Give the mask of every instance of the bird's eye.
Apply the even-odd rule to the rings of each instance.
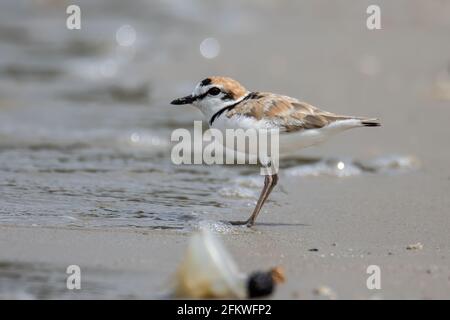
[[[219,88],[215,87],[212,88],[208,90],[208,94],[212,95],[213,96],[219,95],[218,94],[222,91]]]

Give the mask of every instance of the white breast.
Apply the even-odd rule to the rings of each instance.
[[[215,119],[211,127],[224,131],[227,129],[245,129],[243,130],[252,129],[268,129],[273,128],[270,123],[264,120],[256,120],[255,118],[244,116],[235,115],[230,118],[226,116],[225,112]]]
[[[238,159],[245,159],[246,155],[249,160],[256,161],[256,159],[262,160],[258,158],[258,143],[252,148],[246,143],[242,146],[237,145],[234,140],[226,140],[227,132],[226,134],[227,129],[235,130],[237,129],[241,129],[245,131],[249,129],[255,130],[255,134],[258,138],[258,129],[269,129],[273,127],[266,121],[258,120],[250,117],[235,115],[229,118],[224,113],[217,117],[214,121],[211,127],[220,130],[222,133],[225,147],[231,150],[236,151],[235,158]],[[230,133],[234,134],[233,132]]]

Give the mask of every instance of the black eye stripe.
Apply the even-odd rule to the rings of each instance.
[[[234,99],[233,95],[229,93],[225,93],[223,97],[220,99],[225,100],[232,100]]]
[[[204,99],[207,95],[217,95],[222,92],[219,88],[215,87],[213,87],[211,88],[207,91],[204,93],[197,96],[194,96],[195,101],[196,100],[200,100]],[[211,90],[213,89],[217,89],[218,90],[217,94],[211,94]]]
[[[207,96],[209,93],[209,89],[208,91],[200,95],[196,96],[195,95],[195,100],[201,100]]]

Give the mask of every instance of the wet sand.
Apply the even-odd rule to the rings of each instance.
[[[148,121],[150,129],[190,124],[201,115],[193,109],[167,109],[170,100],[185,93],[199,80],[210,74],[226,74],[238,79],[252,90],[273,91],[295,96],[332,112],[382,118],[382,127],[349,131],[322,146],[304,150],[302,157],[364,159],[395,154],[413,156],[420,164],[417,168],[392,172],[367,172],[347,177],[329,175],[305,176],[282,171],[279,185],[262,211],[254,228],[229,227],[220,235],[244,272],[280,265],[285,268],[287,281],[273,297],[279,299],[330,298],[316,294],[316,289],[326,286],[334,293],[331,298],[346,299],[425,299],[450,298],[450,151],[448,140],[450,136],[450,104],[448,97],[450,50],[450,6],[440,1],[381,1],[383,30],[369,32],[365,27],[365,10],[369,2],[362,1],[350,7],[347,1],[331,4],[325,0],[308,4],[279,6],[269,2],[258,7],[242,6],[240,16],[226,15],[217,20],[201,12],[236,12],[205,6],[200,13],[187,11],[179,15],[168,9],[148,10],[154,19],[137,18],[157,43],[138,55],[141,61],[120,78],[136,78],[135,70],[147,70],[153,89],[150,103],[122,101],[109,110],[102,109],[96,95],[103,97],[105,91],[94,92],[95,99],[87,106],[84,99],[61,103],[32,84],[1,79],[4,96],[0,102],[2,174],[8,178],[2,185],[0,240],[0,298],[161,298],[170,276],[180,259],[190,233],[201,220],[244,219],[250,214],[255,198],[247,197],[237,200],[219,195],[221,183],[231,188],[241,172],[235,168],[219,169],[199,168],[165,172],[158,165],[167,159],[167,154],[149,157],[111,146],[133,127],[148,129],[141,122]],[[51,162],[60,155],[57,147],[67,132],[74,133],[61,147],[72,163],[67,148],[81,142],[96,145],[96,151],[75,148],[72,156],[103,160],[71,166]],[[83,273],[82,291],[70,292],[65,289],[65,270],[68,264],[79,264]],[[220,39],[221,53],[216,59],[207,60],[198,53],[198,44],[208,35]],[[381,290],[368,290],[366,268],[374,264],[381,268]],[[52,83],[49,90],[78,97],[86,90],[78,78],[79,87],[67,88]],[[99,136],[80,135],[88,124],[100,130]],[[169,25],[166,38],[158,40],[155,31]],[[42,128],[52,128],[58,122],[55,130],[41,139]],[[36,90],[24,98],[19,90],[32,87]],[[70,107],[83,105],[85,119]],[[120,166],[139,171],[116,174]],[[115,156],[129,153],[134,155],[120,162]],[[125,198],[110,196],[120,187]],[[161,118],[149,116],[150,111],[161,111]],[[45,153],[44,164],[32,162]],[[179,34],[180,28],[190,31],[185,37]],[[104,159],[98,150],[111,152]],[[142,202],[125,202],[135,198],[144,198]],[[43,115],[56,114],[54,122]],[[48,184],[47,193],[45,188],[25,189]],[[155,47],[166,50],[157,56]],[[166,131],[158,131],[160,137],[168,136]],[[407,248],[421,242],[422,248]],[[179,217],[193,213],[187,221]],[[111,170],[101,173],[102,165]],[[165,188],[154,184],[160,180]],[[105,192],[111,197],[103,201]]]

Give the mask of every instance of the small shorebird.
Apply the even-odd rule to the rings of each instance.
[[[207,119],[210,127],[222,130],[228,129],[278,129],[280,134],[280,154],[297,151],[302,148],[320,143],[337,133],[349,129],[359,127],[371,127],[380,126],[379,119],[360,117],[339,115],[319,109],[309,104],[287,96],[266,92],[250,92],[239,83],[231,78],[214,76],[207,78],[198,83],[192,94],[172,101],[171,104],[176,105],[191,104],[200,109]],[[252,226],[266,200],[278,181],[278,174],[266,174],[262,192],[250,217],[245,221],[232,221],[231,224]]]

